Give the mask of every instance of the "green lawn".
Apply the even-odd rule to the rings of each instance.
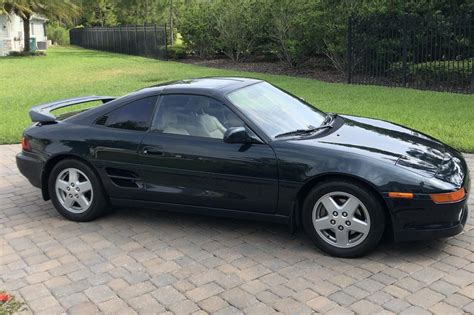
[[[167,62],[139,57],[101,52],[69,47],[49,49],[46,57],[12,58],[13,57],[0,58],[0,112],[2,116],[0,123],[0,143],[15,143],[19,141],[22,131],[29,123],[28,109],[34,105],[63,98],[93,94],[119,96],[134,90],[161,82],[178,79],[206,76],[247,76],[265,79],[305,99],[319,108],[326,111],[359,115],[384,119],[412,127],[442,140],[458,149],[468,152],[474,152],[474,96],[457,94],[422,91],[408,89],[326,83],[309,79],[207,68],[174,62]]]

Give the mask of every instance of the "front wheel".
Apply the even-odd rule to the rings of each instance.
[[[385,215],[383,205],[372,193],[361,186],[349,181],[328,181],[317,186],[310,191],[303,205],[303,225],[306,232],[320,249],[332,255],[342,257],[355,257],[360,256],[374,249],[379,243],[385,229]]]
[[[53,167],[49,177],[48,188],[53,204],[59,213],[70,220],[82,222],[92,220],[103,214],[107,204],[101,185],[98,178],[90,167],[80,161],[71,159],[67,159],[61,161]]]

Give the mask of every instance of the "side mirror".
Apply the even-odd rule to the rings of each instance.
[[[227,129],[227,130],[224,135],[223,139],[225,143],[240,143],[244,144],[247,143],[251,143],[254,141],[253,140],[248,133],[245,127],[234,127]]]

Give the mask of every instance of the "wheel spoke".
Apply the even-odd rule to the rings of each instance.
[[[64,206],[67,208],[71,208],[74,203],[74,200],[71,198],[66,197],[64,200]]]
[[[91,190],[92,188],[91,183],[88,181],[83,181],[85,182],[81,182],[77,184],[77,186],[80,190],[81,193],[83,193]]]
[[[76,170],[74,169],[70,169],[69,172],[69,183],[74,183],[75,185],[78,181],[78,174]]]
[[[321,201],[324,207],[328,213],[332,213],[335,211],[337,212],[339,209],[339,207],[335,201],[331,196],[324,197]]]
[[[349,239],[348,232],[347,230],[341,230],[337,229],[335,230],[336,232],[335,234],[336,238],[336,242],[339,246],[344,247],[349,243]]]
[[[77,203],[80,205],[81,209],[84,209],[88,208],[89,204],[89,200],[87,200],[87,198],[83,195],[82,195],[77,199]]]
[[[367,223],[356,218],[353,218],[351,221],[352,225],[351,223],[350,231],[351,230],[361,233],[366,234],[369,232],[369,226]]]
[[[331,226],[329,215],[325,217],[314,220],[314,225],[316,229],[321,230],[325,230],[333,228],[332,224]]]
[[[67,182],[63,180],[58,180],[56,186],[59,189],[67,193],[67,187],[69,186],[68,182]]]
[[[349,197],[346,201],[342,207],[342,211],[344,211],[348,213],[348,218],[352,217],[359,206],[360,205],[358,200],[355,198]]]

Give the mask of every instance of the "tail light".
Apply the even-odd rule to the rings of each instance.
[[[31,150],[28,139],[25,137],[24,136],[21,140],[21,144],[23,152],[24,151],[29,151]]]
[[[454,192],[446,193],[434,194],[430,194],[430,196],[433,202],[438,203],[453,203],[458,202],[464,199],[466,195],[465,189],[463,188],[462,188]]]

